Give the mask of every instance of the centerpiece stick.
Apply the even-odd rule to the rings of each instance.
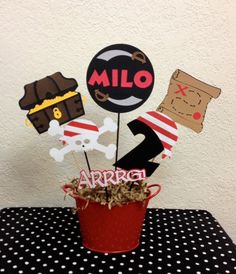
[[[120,125],[120,114],[118,111],[117,122],[117,129],[116,144],[116,153],[115,162],[117,162],[118,158],[119,141],[119,137]],[[115,166],[115,171],[117,168],[117,166]]]
[[[84,153],[87,165],[89,172],[91,172],[91,168],[90,165],[86,151],[84,151]]]

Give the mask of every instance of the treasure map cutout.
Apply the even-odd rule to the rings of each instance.
[[[176,122],[195,131],[195,132],[200,133],[203,128],[203,124],[208,104],[212,98],[218,98],[221,92],[221,89],[214,87],[203,82],[180,70],[176,70],[171,77],[167,95],[166,96],[163,101],[160,105],[157,110],[171,118]]]
[[[75,91],[78,85],[75,79],[71,78],[67,78],[63,76],[60,72],[58,72],[39,80],[29,84],[25,85],[25,93],[19,102],[20,108],[24,110],[29,110],[27,117],[32,124],[38,132],[40,134],[48,130],[50,121],[56,119],[59,124],[63,124],[83,115],[85,114],[82,101],[80,93]]]
[[[117,126],[110,117],[106,117],[103,122],[103,126],[98,128],[94,122],[84,119],[79,118],[69,122],[62,128],[57,120],[53,120],[50,122],[48,131],[49,135],[54,136],[58,135],[61,136],[59,139],[64,146],[60,149],[52,148],[49,153],[53,159],[58,162],[62,162],[64,160],[64,156],[70,152],[85,152],[93,150],[97,150],[105,154],[106,159],[112,159],[115,155],[116,149],[116,145],[110,144],[107,146],[103,145],[98,142],[99,137],[103,134],[107,132],[114,132],[117,130]]]
[[[117,113],[122,113],[131,111],[142,105],[149,97],[152,91],[154,83],[154,73],[152,65],[149,59],[144,53],[134,46],[123,44],[116,44],[107,47],[98,52],[91,61],[88,67],[87,74],[87,86],[90,94],[94,101],[101,107],[109,111]]]

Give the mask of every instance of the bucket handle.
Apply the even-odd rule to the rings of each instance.
[[[72,187],[72,183],[66,183],[68,184],[64,184],[62,187],[62,189],[65,193],[66,195],[68,193],[68,189],[70,189],[71,191]],[[69,195],[74,198],[76,198],[78,196],[79,198],[79,195],[73,194],[75,193],[70,193]]]
[[[152,199],[154,197],[159,194],[159,193],[161,190],[161,185],[159,184],[151,184],[153,185],[149,185],[147,188],[149,189],[153,187],[158,187],[158,189],[148,197],[148,200]]]
[[[62,189],[66,194],[67,192],[68,187],[70,190],[71,188],[71,184],[67,183],[68,184],[64,184],[62,187]]]

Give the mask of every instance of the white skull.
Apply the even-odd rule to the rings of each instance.
[[[85,134],[87,135],[80,134],[82,135],[78,135],[72,138],[70,138],[71,140],[69,141],[73,141],[73,142],[75,146],[75,150],[76,152],[81,151],[89,151],[93,150],[96,146],[99,135],[95,134]]]

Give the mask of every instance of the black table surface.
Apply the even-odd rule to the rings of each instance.
[[[17,273],[68,273],[85,274],[105,273],[119,274],[138,273],[144,274],[151,273],[173,274],[182,273],[196,273],[200,274],[211,273],[236,273],[236,252],[235,245],[223,229],[210,213],[204,210],[153,209],[148,209],[140,241],[140,246],[135,250],[129,253],[119,254],[104,254],[92,252],[82,246],[78,218],[72,212],[70,208],[6,208],[0,211],[0,273],[12,274]]]

